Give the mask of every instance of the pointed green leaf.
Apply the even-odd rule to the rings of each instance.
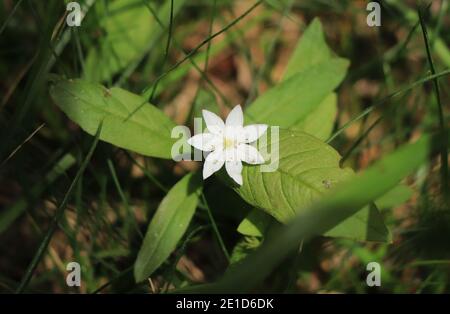
[[[303,71],[297,73],[288,79],[269,90],[256,99],[254,103],[246,110],[247,118],[249,122],[256,122],[279,126],[285,128],[298,124],[302,121],[337,87],[344,77],[348,66],[348,61],[344,59],[336,58],[311,66]]]
[[[185,232],[195,212],[198,202],[202,187],[201,181],[197,175],[188,174],[173,187],[162,201],[151,221],[146,233],[145,237],[134,266],[134,274],[136,282],[140,282],[148,278],[170,255]]]
[[[282,79],[283,82],[296,74],[306,70],[312,66],[325,62],[333,58],[332,53],[325,40],[325,35],[319,19],[315,18],[303,33],[294,51],[291,56]],[[281,125],[284,127],[289,127],[301,130],[325,141],[331,135],[336,117],[337,111],[337,96],[333,93],[327,96],[318,103],[311,107],[311,111],[292,125]],[[300,100],[303,95],[299,95]]]
[[[326,42],[322,26],[319,19],[315,18],[308,26],[300,38],[294,51],[291,56],[283,76],[283,80],[287,79],[299,72],[303,71],[312,66],[331,59],[332,54]]]
[[[303,119],[296,124],[291,127],[293,129],[299,130],[313,135],[322,141],[326,141],[331,135],[333,131],[334,123],[336,118],[337,112],[337,97],[335,93],[332,93],[325,98],[312,112]]]
[[[144,155],[170,159],[172,146],[176,140],[171,138],[171,132],[175,124],[162,112],[139,96],[119,88],[108,89],[98,84],[90,83],[83,80],[59,80],[50,88],[50,93],[55,103],[65,112],[67,116],[89,134],[94,135],[101,120],[103,123],[100,139],[116,146],[134,151]],[[136,113],[130,116],[134,112]]]

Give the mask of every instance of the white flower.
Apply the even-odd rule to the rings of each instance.
[[[229,114],[225,123],[218,115],[206,110],[201,111],[207,127],[207,132],[196,135],[192,137],[188,140],[189,145],[203,151],[209,152],[205,160],[203,171],[203,178],[206,179],[215,172],[221,169],[224,164],[227,172],[234,181],[242,186],[242,177],[241,173],[243,168],[242,161],[251,164],[260,164],[264,163],[264,159],[255,147],[248,144],[257,140],[267,129],[267,125],[258,124],[243,126],[243,114],[241,106],[237,104]]]

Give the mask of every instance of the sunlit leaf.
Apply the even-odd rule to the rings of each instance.
[[[119,88],[108,89],[98,84],[90,83],[83,80],[58,80],[51,86],[50,93],[55,103],[65,112],[67,116],[89,134],[94,135],[99,124],[103,120],[103,125],[100,139],[116,146],[134,151],[144,155],[171,159],[171,148],[175,141],[171,136],[171,131],[175,124],[159,109],[146,102],[139,96]]]
[[[260,150],[265,156],[266,161],[275,165],[278,160],[278,168],[272,172],[262,172],[264,165],[258,166],[245,165],[243,172],[243,186],[234,186],[235,191],[248,203],[264,211],[284,224],[288,222],[315,201],[332,190],[336,185],[349,179],[355,175],[350,168],[341,168],[339,164],[340,156],[333,148],[312,136],[300,131],[288,130],[281,129],[279,133],[279,155],[267,153],[273,148],[268,149],[271,139],[259,146]],[[362,210],[325,235],[345,237],[362,240],[385,241],[389,239],[389,234],[376,208],[367,207]],[[252,231],[252,235],[256,234]]]
[[[310,23],[301,36],[296,47],[290,57],[289,61],[282,79],[283,82],[296,74],[300,73],[315,65],[328,61],[334,58],[332,53],[326,42],[322,26],[319,19],[317,18]],[[333,93],[327,96],[313,106],[311,106],[311,110],[294,124],[280,126],[285,127],[289,127],[301,130],[314,136],[322,140],[328,139],[332,132],[337,112],[337,96]],[[304,105],[301,101],[304,95],[298,93],[299,98],[298,105]],[[346,69],[343,69],[342,77],[345,75]]]
[[[321,103],[317,105],[315,109],[301,121],[290,127],[294,129],[300,130],[313,135],[319,139],[324,141],[328,139],[332,133],[337,113],[337,98],[336,94],[332,93],[324,99]]]
[[[297,73],[305,70],[314,65],[319,64],[332,58],[332,53],[326,42],[322,25],[319,19],[315,18],[308,26],[303,33],[297,44],[295,49],[291,56],[283,76],[283,80],[290,78]]]
[[[315,65],[311,66],[280,83],[257,98],[248,108],[246,112],[248,122],[256,122],[269,124],[287,128],[298,124],[308,117],[327,96],[337,87],[344,77],[348,66],[348,61],[344,59],[334,58]]]

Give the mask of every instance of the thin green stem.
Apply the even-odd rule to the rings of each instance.
[[[212,37],[212,33],[214,21],[216,14],[217,0],[214,0],[213,3],[212,11],[210,20],[209,27],[208,37]],[[208,68],[208,64],[210,51],[212,41],[209,41],[207,45],[206,52],[204,70],[204,72],[206,72]]]
[[[447,140],[443,145],[440,152],[441,166],[441,188],[443,195],[447,195],[449,187],[448,178],[448,153]],[[425,45],[427,57],[430,69],[432,74],[435,76],[436,72],[430,49],[429,38],[423,15],[421,10],[419,7],[418,12],[421,26]],[[438,78],[434,78],[433,82],[435,94],[438,107],[439,121],[439,126],[442,134],[447,134],[446,131],[444,114],[442,105],[441,100]]]
[[[173,0],[171,0],[170,12],[169,23],[168,32],[168,36],[165,51],[163,63],[163,68],[165,67],[164,66],[167,62],[169,53],[170,45],[172,37],[173,29],[173,18],[174,14],[173,9],[174,5]],[[159,83],[159,82],[158,80],[154,85],[148,102],[152,103],[156,91]]]
[[[129,152],[125,151],[126,154],[129,159],[137,166],[142,170],[145,176],[152,182],[162,191],[166,193],[170,190],[166,187],[152,174],[143,166],[136,161],[135,158],[133,158]]]
[[[3,24],[0,28],[0,36],[6,28],[9,22],[16,11],[23,1],[24,0],[19,0],[15,5],[8,16]]]
[[[303,238],[300,242],[298,249],[296,253],[291,268],[292,266],[290,273],[289,280],[286,290],[285,288],[285,293],[291,293],[295,285],[297,278],[297,270],[300,259],[301,254],[303,250],[304,241]]]
[[[202,200],[205,205],[211,224],[217,239],[222,250],[229,263],[230,260],[230,256],[227,250],[223,240],[221,236],[216,223],[206,199],[203,192],[202,193]]]
[[[129,205],[129,203],[121,186],[116,173],[113,163],[112,163],[111,159],[107,159],[107,163],[116,188],[128,214],[132,220],[137,233],[140,237],[142,240],[144,237],[142,233],[139,228],[139,226],[133,213]]]
[[[92,292],[90,293],[93,294],[97,294],[106,288],[119,279],[132,272],[134,267],[134,264],[123,271],[116,275],[113,279],[106,283],[101,286]]]

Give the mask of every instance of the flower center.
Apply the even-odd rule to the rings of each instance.
[[[232,138],[230,138],[224,137],[224,148],[226,149],[231,148],[235,146],[235,140]]]

